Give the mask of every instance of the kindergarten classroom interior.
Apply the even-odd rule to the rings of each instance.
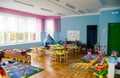
[[[120,42],[120,1],[118,0],[83,0],[85,1],[77,0],[69,0],[71,1],[65,0],[34,0],[28,1],[30,0],[0,0],[0,78],[57,78],[120,78],[120,50],[119,46]]]
[[[52,61],[51,59],[49,50],[47,50],[46,53],[46,55],[44,56],[35,57],[31,59],[31,65],[42,68],[45,70],[41,72],[31,76],[28,78],[49,78],[47,77],[52,78],[99,78],[97,77],[94,75],[93,76],[93,71],[84,70],[73,68],[70,67],[70,64],[74,62],[76,60],[85,55],[87,54],[85,53],[83,53],[75,55],[70,55],[70,56],[65,63],[64,61],[60,62]],[[4,58],[2,59],[3,61],[4,62],[8,61],[8,58]],[[116,74],[114,77],[115,78],[119,78],[120,76]],[[107,78],[105,75],[103,78]]]

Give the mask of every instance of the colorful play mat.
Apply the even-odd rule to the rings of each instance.
[[[7,73],[7,75],[11,78],[27,78],[32,75],[42,71],[44,69],[33,66],[27,65],[20,62],[9,63],[7,62],[8,63],[2,64],[2,67],[4,67]]]
[[[76,62],[73,62],[70,66],[70,67],[78,69],[87,70],[94,71],[94,67],[95,63],[99,62],[98,61],[98,57],[99,59],[98,55],[94,55],[93,53],[91,60],[87,60],[86,57],[87,56],[84,56],[81,58],[77,60],[74,61]]]

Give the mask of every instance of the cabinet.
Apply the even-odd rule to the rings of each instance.
[[[74,44],[78,45],[78,41],[66,41],[66,44]]]

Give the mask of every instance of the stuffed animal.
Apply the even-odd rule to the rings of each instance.
[[[103,57],[104,59],[105,53],[104,55],[104,50],[101,48],[99,52],[99,59],[97,60],[102,61]]]
[[[117,55],[118,57],[118,52],[116,50],[112,50],[111,55],[110,57],[109,55],[108,62],[111,63],[117,64],[118,60],[118,59]]]
[[[91,60],[92,58],[92,53],[91,55],[92,51],[93,50],[89,49],[87,55],[87,60]]]
[[[114,50],[113,50],[111,54],[111,56],[116,57],[118,56],[118,52]]]

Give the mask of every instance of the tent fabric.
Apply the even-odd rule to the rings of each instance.
[[[56,42],[54,40],[50,35],[49,33],[46,38],[44,40],[44,46],[46,47],[50,44],[54,44]]]

